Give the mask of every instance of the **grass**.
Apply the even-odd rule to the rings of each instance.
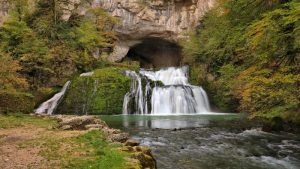
[[[106,141],[105,136],[102,131],[63,131],[58,129],[56,130],[48,130],[58,123],[56,121],[46,117],[44,118],[21,114],[12,114],[8,115],[0,115],[0,129],[4,130],[13,128],[26,130],[24,131],[34,133],[34,137],[22,141],[16,144],[19,151],[34,149],[38,149],[37,155],[45,159],[41,164],[44,168],[63,169],[125,169],[130,167],[125,158],[131,156],[130,154],[122,151],[121,150],[122,145],[113,143]],[[40,132],[34,132],[37,127],[47,129]],[[2,137],[0,134],[0,140]]]
[[[28,115],[19,113],[13,113],[15,114],[1,115],[0,113],[0,129],[5,129],[12,128],[23,127],[27,125],[32,125],[40,127],[44,127],[46,128],[52,126],[54,126],[58,123],[54,120],[46,117],[44,118],[42,118]]]
[[[50,161],[57,161],[53,164],[53,168],[76,169],[125,169],[126,167],[124,158],[129,156],[129,154],[122,152],[118,149],[121,145],[115,144],[109,144],[105,139],[101,131],[91,131],[84,134],[77,136],[65,138],[55,138],[47,136],[46,137],[35,140],[28,141],[27,143],[20,145],[20,148],[25,148],[38,146],[42,148],[40,155],[46,159]]]
[[[86,150],[87,150],[84,158],[76,158],[71,160],[65,167],[68,168],[78,168],[82,169],[86,168],[97,169],[101,168],[102,169],[124,169],[125,163],[124,157],[128,156],[127,155],[126,153],[120,152],[120,151],[116,149],[121,146],[120,145],[107,143],[104,138],[102,133],[98,131],[92,131],[90,132],[85,134],[71,139],[71,140],[79,145],[81,145],[79,149]]]

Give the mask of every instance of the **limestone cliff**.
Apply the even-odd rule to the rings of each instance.
[[[119,24],[115,26],[116,33],[119,39],[112,54],[109,56],[109,60],[114,61],[118,61],[125,57],[131,47],[143,42],[144,39],[151,38],[159,38],[173,42],[177,42],[184,37],[185,32],[193,30],[199,25],[199,23],[206,12],[213,7],[216,0],[91,0],[87,1],[79,0],[71,0],[62,8],[66,9],[63,16],[63,19],[68,20],[72,13],[76,13],[84,15],[89,7],[100,7],[106,10],[113,16],[119,18]],[[9,7],[8,0],[0,0],[0,25],[4,18],[7,15]]]
[[[208,10],[213,7],[215,0],[93,0],[92,7],[101,7],[108,11],[112,15],[119,18],[120,22],[115,28],[119,38],[119,40],[112,54],[109,58],[112,61],[117,61],[123,58],[127,53],[131,47],[141,42],[143,39],[157,37],[174,42],[175,42],[184,37],[184,33],[195,29],[199,24],[199,22]],[[84,14],[86,7],[78,7],[77,9],[79,13]],[[67,19],[69,15],[67,13],[64,17]],[[74,3],[78,2],[78,0],[75,0]],[[74,7],[70,6],[71,10]]]

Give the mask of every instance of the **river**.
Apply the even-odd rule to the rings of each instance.
[[[150,116],[132,115],[110,116],[100,116],[111,127],[118,128],[130,133],[136,139],[140,141],[142,145],[150,146],[157,161],[157,165],[158,169],[300,169],[300,136],[294,134],[281,132],[279,133],[269,133],[261,131],[259,127],[251,128],[243,115],[233,114],[204,114],[202,115],[176,116]]]

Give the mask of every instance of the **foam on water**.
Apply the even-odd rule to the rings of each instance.
[[[206,93],[202,87],[190,85],[188,82],[188,66],[178,68],[172,67],[164,69],[157,71],[150,71],[142,70],[138,73],[131,71],[126,71],[126,75],[132,78],[131,90],[125,95],[124,99],[123,110],[123,114],[162,115],[184,115],[206,113],[210,112],[210,107],[208,98]],[[142,80],[146,80],[146,87],[143,87]],[[150,81],[154,82],[154,87],[150,87]],[[162,82],[163,86],[158,85],[158,82]],[[134,104],[134,109],[130,108]]]

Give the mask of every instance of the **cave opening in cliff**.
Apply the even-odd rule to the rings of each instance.
[[[182,59],[182,49],[178,44],[159,38],[145,38],[139,43],[131,47],[126,57],[125,58],[126,60],[139,61],[142,68],[150,69],[151,68],[177,67],[181,65],[180,64]]]

